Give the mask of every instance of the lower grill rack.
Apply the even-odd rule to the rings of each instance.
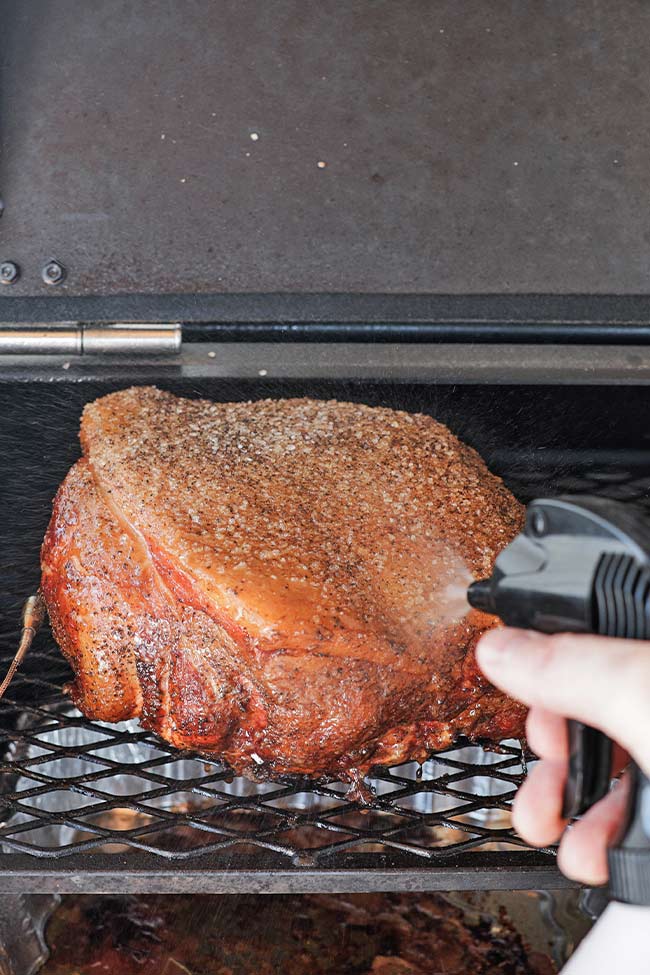
[[[0,767],[0,870],[5,890],[58,891],[325,891],[549,887],[565,885],[555,867],[553,851],[530,851],[512,830],[509,805],[526,772],[526,758],[518,741],[505,742],[495,752],[464,742],[435,755],[421,767],[413,763],[376,771],[369,782],[374,797],[368,807],[347,798],[348,785],[282,778],[259,784],[234,776],[223,765],[192,754],[179,752],[133,722],[113,726],[85,719],[60,692],[68,671],[48,635],[40,640],[0,706],[3,757]]]

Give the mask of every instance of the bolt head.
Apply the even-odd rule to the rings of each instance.
[[[55,285],[60,283],[64,280],[66,273],[64,267],[57,261],[50,261],[42,268],[42,278],[44,282],[49,285]]]
[[[13,284],[17,281],[20,275],[20,271],[18,265],[11,261],[5,261],[0,264],[0,282],[5,285]]]

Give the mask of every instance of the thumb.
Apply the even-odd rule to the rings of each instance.
[[[477,645],[477,661],[488,679],[508,694],[529,706],[539,706],[598,728],[625,747],[646,772],[650,772],[650,643],[589,635],[561,634],[549,636],[526,630],[500,629],[488,632]]]

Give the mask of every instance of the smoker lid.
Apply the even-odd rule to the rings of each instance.
[[[289,293],[304,295],[649,294],[650,240],[646,216],[649,181],[650,8],[643,3],[504,4],[497,0],[413,0],[405,5],[383,0],[278,0],[268,3],[203,0],[91,3],[86,0],[0,0],[3,51],[0,258],[20,265],[20,280],[0,290],[0,319],[20,319],[21,298],[183,294],[189,296]],[[55,257],[68,273],[57,286],[42,282],[41,269]]]

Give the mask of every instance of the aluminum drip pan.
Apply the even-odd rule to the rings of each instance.
[[[552,960],[559,970],[566,962],[589,929],[590,923],[579,909],[579,891],[566,890],[562,891],[519,891],[446,893],[437,896],[461,912],[464,922],[468,927],[490,932],[490,936],[498,940],[505,927],[520,934],[526,951]],[[0,899],[0,975],[36,975],[47,961],[53,943],[48,936],[48,923],[62,900],[59,896],[16,895]],[[237,904],[251,899],[236,895],[226,897],[218,895],[211,897],[199,897],[196,906],[198,914],[212,919],[208,929],[211,939],[218,938],[220,929],[227,933],[228,917],[239,910]],[[100,917],[111,901],[126,905],[128,898],[86,897],[73,899],[77,909],[83,910],[84,902],[92,904],[94,918]],[[151,899],[135,897],[139,904],[138,915],[146,917]],[[342,905],[355,901],[355,896],[343,895],[338,899]],[[169,910],[175,911],[174,905],[187,900],[187,896],[173,898]],[[190,971],[176,960],[171,967],[172,971]],[[293,909],[299,909],[304,899],[292,898]],[[418,895],[404,895],[410,901]],[[259,911],[265,912],[267,899]],[[79,959],[70,958],[71,965]]]
[[[57,895],[5,895],[0,898],[0,975],[35,975],[48,957],[48,951],[45,935],[46,923],[62,899]]]

